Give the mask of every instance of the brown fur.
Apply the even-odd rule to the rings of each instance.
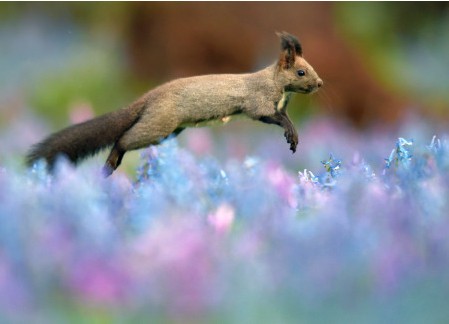
[[[227,121],[235,115],[243,115],[262,122],[281,126],[291,150],[295,153],[298,140],[297,133],[286,112],[290,92],[311,93],[317,90],[323,83],[312,67],[302,57],[302,47],[294,36],[284,32],[277,35],[281,38],[281,56],[278,62],[258,72],[247,74],[227,74],[209,75],[178,79],[162,85],[150,91],[129,107],[68,128],[54,134],[35,146],[28,155],[27,161],[30,166],[40,158],[46,159],[51,169],[58,154],[64,154],[74,163],[108,146],[114,145],[105,164],[104,173],[109,176],[119,165],[126,151],[139,149],[151,145],[156,145],[171,135],[177,135],[186,127],[206,123]],[[305,76],[297,76],[298,68],[306,72]]]

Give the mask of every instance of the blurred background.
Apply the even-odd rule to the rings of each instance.
[[[449,269],[449,153],[448,123],[449,115],[449,4],[445,2],[263,2],[232,2],[8,3],[0,2],[0,323],[303,323],[448,323]],[[246,73],[263,68],[278,59],[280,45],[275,32],[284,30],[299,36],[306,57],[324,80],[324,88],[312,96],[295,95],[288,109],[298,129],[300,143],[296,154],[292,155],[279,127],[241,120],[220,127],[185,130],[177,139],[159,147],[125,154],[123,165],[106,181],[99,174],[107,152],[86,161],[75,170],[62,163],[55,177],[48,177],[39,164],[25,171],[24,156],[31,145],[63,127],[127,105],[147,91],[173,78],[210,73]]]
[[[399,3],[315,2],[293,3],[209,3],[131,2],[127,3],[0,3],[0,10],[0,150],[0,162],[6,163],[12,154],[23,155],[29,146],[54,131],[73,123],[125,106],[150,89],[168,80],[191,75],[218,73],[244,73],[258,70],[274,62],[278,57],[279,43],[274,31],[287,31],[299,37],[304,49],[305,57],[315,68],[324,81],[325,87],[313,96],[296,95],[288,110],[300,130],[312,121],[327,118],[343,124],[353,133],[381,127],[393,129],[409,118],[429,120],[431,124],[444,124],[449,115],[449,5],[445,2]],[[211,129],[188,130],[179,137],[180,142],[199,154],[206,153],[243,155],[252,154],[273,156],[271,147],[282,147],[282,159],[288,164],[297,164],[300,158],[291,156],[280,129],[247,121],[242,121]]]

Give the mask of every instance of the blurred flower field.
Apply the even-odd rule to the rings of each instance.
[[[410,2],[182,3],[26,3],[0,2],[0,157],[0,324],[19,323],[199,323],[326,323],[449,323],[449,159],[448,106],[449,5],[443,2]],[[23,160],[29,147],[55,130],[128,105],[147,90],[174,78],[208,73],[245,73],[265,67],[279,57],[275,31],[286,30],[299,37],[310,60],[326,84],[315,96],[293,96],[288,110],[299,131],[298,152],[292,155],[279,127],[239,120],[222,127],[190,129],[160,146],[126,154],[122,166],[105,180],[100,172],[107,152],[82,162],[76,169],[61,158],[53,176],[46,173],[42,162],[27,170]]]
[[[76,170],[62,160],[54,175],[47,175],[44,164],[37,164],[30,170],[9,165],[0,168],[0,323],[108,323],[113,322],[184,323],[442,323],[448,320],[449,267],[449,140],[443,136],[408,138],[370,135],[357,137],[338,127],[328,136],[342,148],[317,158],[311,139],[325,141],[325,128],[330,129],[331,121],[326,121],[303,130],[299,153],[308,157],[310,170],[287,168],[277,160],[265,156],[219,159],[210,154],[197,154],[174,139],[142,151],[139,166],[134,177],[119,171],[106,180],[102,178],[98,162],[87,161]],[[284,144],[278,151],[288,151]]]

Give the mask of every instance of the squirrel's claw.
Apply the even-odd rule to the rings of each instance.
[[[286,131],[284,134],[288,144],[290,144],[290,150],[294,153],[296,152],[296,148],[298,143],[298,135],[294,132],[290,131]]]

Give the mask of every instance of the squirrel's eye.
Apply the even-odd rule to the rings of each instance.
[[[298,76],[302,76],[301,77],[305,75],[305,71],[303,70],[297,70],[297,72]]]

